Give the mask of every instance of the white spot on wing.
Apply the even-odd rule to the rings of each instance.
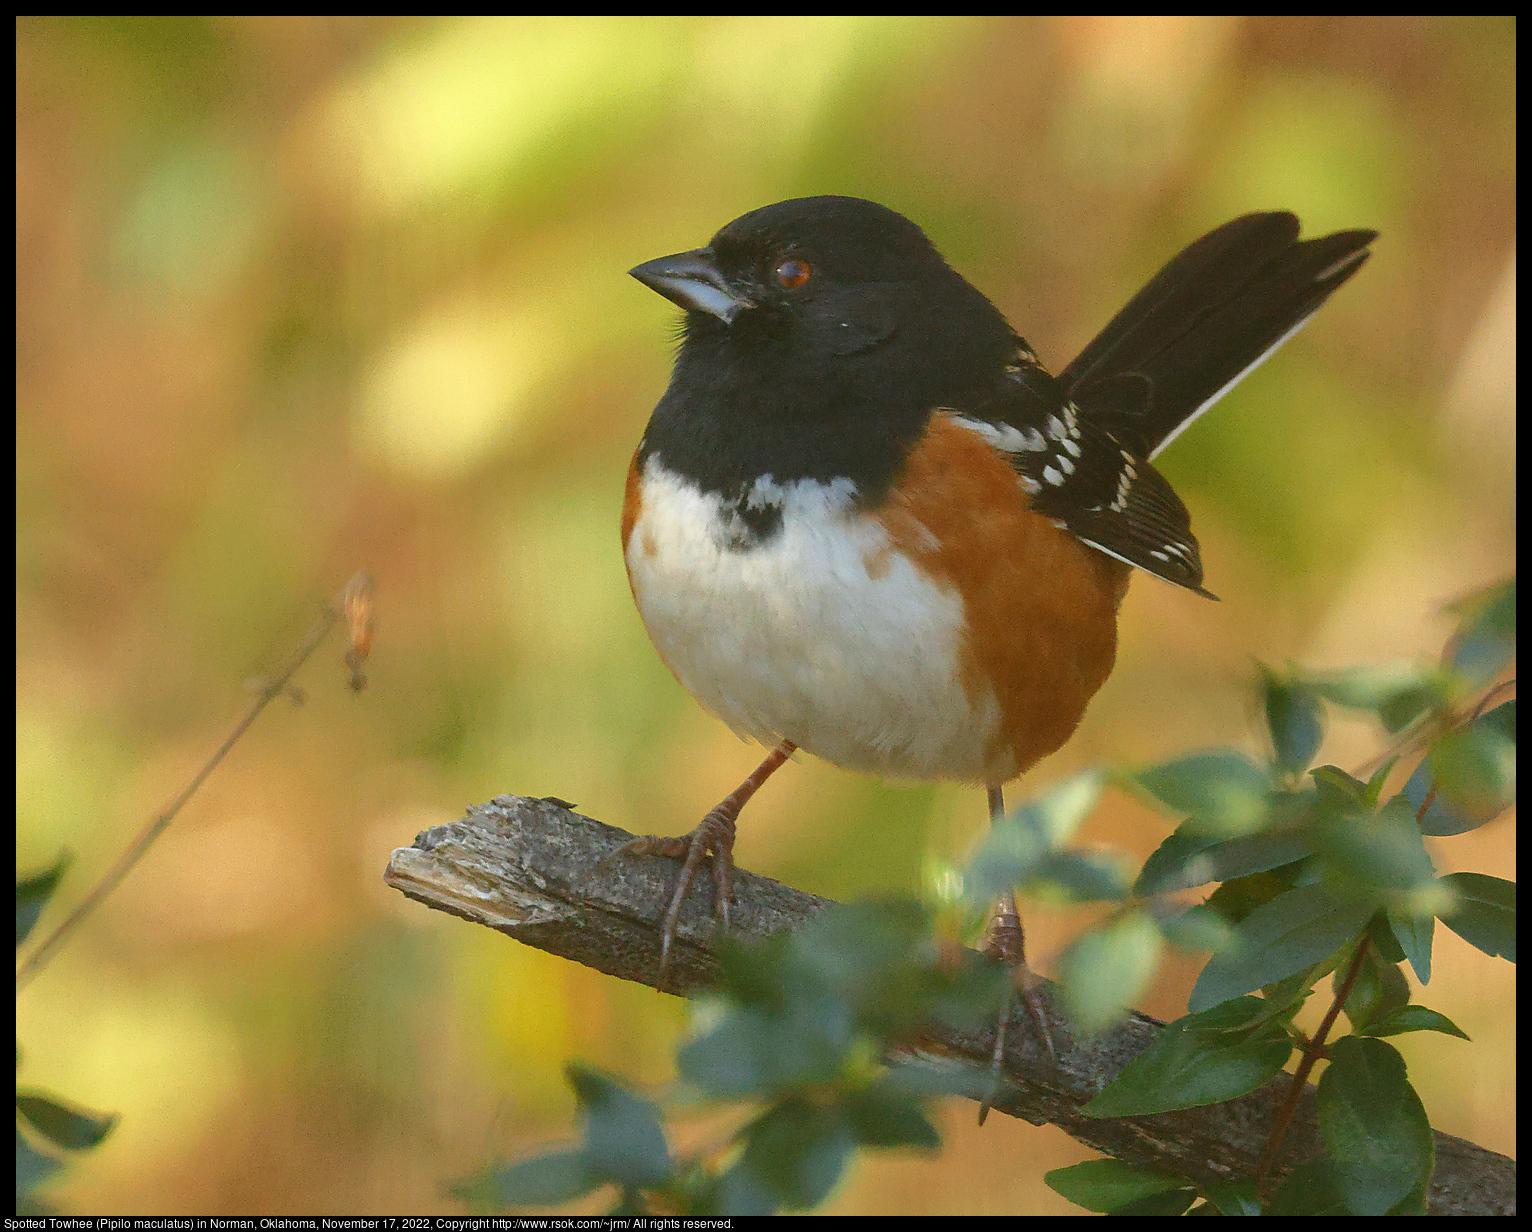
[[[980,435],[993,447],[1004,453],[1038,452],[1046,449],[1046,443],[1041,432],[1034,428],[1022,430],[1008,424],[997,423],[950,411],[947,416],[951,421]]]
[[[1077,534],[1076,537],[1083,543],[1138,570],[1146,573],[1154,577],[1160,576],[1140,564],[1129,559],[1117,552],[1093,540]],[[1160,580],[1169,582],[1169,579],[1160,578]]]

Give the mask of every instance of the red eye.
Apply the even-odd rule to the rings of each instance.
[[[788,258],[779,263],[773,271],[773,277],[778,284],[785,289],[797,289],[808,282],[813,272],[812,267],[806,262],[797,258]]]

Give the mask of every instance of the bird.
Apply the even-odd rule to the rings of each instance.
[[[852,770],[906,780],[949,780],[984,787],[991,821],[1004,815],[1003,787],[1065,744],[1114,666],[1118,616],[1131,573],[1140,571],[1211,599],[1187,509],[1151,460],[1290,336],[1364,263],[1377,232],[1358,228],[1304,241],[1291,211],[1252,212],[1212,230],[1172,258],[1056,376],[986,296],[949,265],[918,225],[889,207],[850,196],[817,196],[778,201],[734,218],[703,247],[640,263],[630,275],[684,310],[672,375],[639,441],[627,475],[620,527],[625,566],[640,618],[663,662],[703,707],[770,751],[754,772],[684,836],[635,838],[622,852],[683,860],[661,928],[660,982],[664,981],[681,905],[703,859],[711,862],[716,925],[727,930],[736,823],[742,806],[797,749]],[[1006,964],[1040,1031],[1014,893],[1001,896],[984,949]]]

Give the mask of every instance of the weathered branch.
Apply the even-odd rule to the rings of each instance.
[[[613,855],[632,835],[570,811],[560,801],[503,796],[475,808],[460,822],[431,828],[392,855],[384,880],[411,898],[609,974],[655,987],[659,945],[658,916],[677,870],[674,860]],[[1081,1108],[1151,1042],[1163,1024],[1141,1014],[1092,1040],[1076,1040],[1049,1002],[1046,983],[1041,997],[1058,1050],[1057,1065],[1038,1059],[1018,1009],[1005,1068],[1011,1087],[996,1098],[994,1109],[1038,1124],[1053,1123],[1089,1146],[1123,1160],[1187,1175],[1206,1185],[1253,1175],[1289,1079],[1280,1076],[1258,1091],[1229,1103],[1154,1116],[1098,1119],[1083,1117]],[[1515,1213],[1515,1161],[1449,1135],[1436,1133],[1436,1166],[1428,1194],[1433,1215],[1502,1215]],[[742,870],[735,877],[731,928],[739,938],[759,937],[802,923],[830,902]],[[710,878],[698,877],[682,911],[664,991],[679,993],[708,981],[715,967],[705,945],[712,933]],[[1302,1099],[1274,1173],[1277,1177],[1321,1153],[1311,1089]],[[936,1029],[922,1045],[925,1053],[988,1065],[993,1043],[992,1031],[967,1033]]]

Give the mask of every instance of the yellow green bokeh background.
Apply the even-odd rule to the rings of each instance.
[[[307,703],[272,707],[124,885],[18,1001],[22,1081],[122,1115],[120,1127],[48,1190],[63,1211],[88,1214],[430,1213],[461,1210],[443,1188],[484,1162],[566,1132],[572,1106],[560,1069],[570,1056],[660,1084],[686,1020],[681,1002],[573,966],[404,900],[380,881],[390,850],[500,792],[563,796],[592,816],[640,833],[686,830],[758,756],[698,708],[659,664],[632,609],[616,539],[623,472],[668,371],[674,309],[624,275],[637,261],[697,245],[737,213],[783,197],[832,191],[875,198],[911,216],[1057,367],[1180,245],[1243,210],[1291,207],[1310,233],[1363,225],[1382,231],[1372,262],[1277,356],[1162,457],[1191,511],[1218,605],[1140,578],[1124,606],[1119,665],[1072,744],[1032,774],[1037,787],[1091,761],[1151,759],[1222,741],[1257,747],[1253,660],[1329,665],[1434,655],[1450,625],[1440,604],[1514,569],[1514,24],[1507,18],[111,18],[18,19],[18,866],[78,853],[41,937],[208,755],[327,599],[358,567],[377,578],[377,628],[367,691],[350,693],[334,642],[301,675]],[[804,759],[777,775],[743,818],[741,864],[835,897],[917,888],[928,856],[957,859],[984,823],[973,789],[885,784]],[[943,1112],[946,1154],[863,1156],[831,1201],[838,1213],[1068,1213],[1040,1175],[1091,1154],[1061,1133],[953,1106]],[[1434,1125],[1504,1152],[1514,1149],[1512,970],[1438,929],[1437,976],[1424,996],[1474,1038],[1401,1037]],[[1503,872],[1515,858],[1510,820],[1434,847],[1441,867]],[[1113,796],[1086,836],[1148,854],[1172,824]],[[1029,945],[1043,970],[1086,914],[1032,911]],[[1375,752],[1377,735],[1359,723],[1333,727],[1323,758],[1350,767]],[[1180,958],[1163,972],[1146,1011],[1178,1015],[1198,963]]]

